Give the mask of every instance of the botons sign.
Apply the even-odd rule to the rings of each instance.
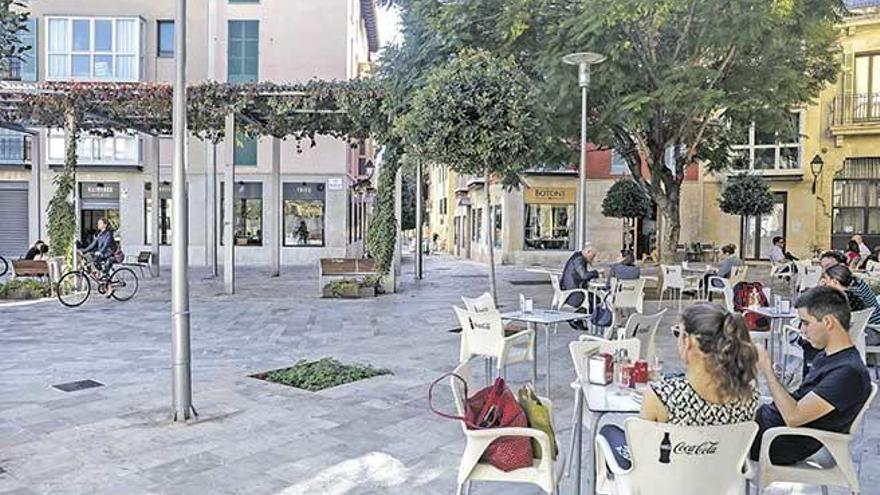
[[[527,187],[525,190],[525,200],[527,203],[542,204],[574,204],[576,201],[576,188],[562,187]]]

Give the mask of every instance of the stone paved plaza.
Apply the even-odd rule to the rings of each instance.
[[[455,474],[464,443],[459,425],[430,414],[426,403],[428,383],[457,364],[459,339],[452,307],[462,295],[478,296],[488,284],[484,265],[431,256],[424,280],[416,283],[405,269],[401,293],[368,300],[319,300],[314,267],[285,268],[281,278],[269,279],[261,268],[240,269],[238,296],[221,295],[222,281],[205,279],[205,272],[192,272],[192,338],[194,402],[200,419],[188,425],[170,424],[170,276],[143,281],[140,294],[130,303],[116,303],[97,297],[79,309],[68,309],[53,301],[24,306],[0,307],[0,494],[454,494]],[[312,394],[248,377],[252,374],[326,356],[392,369],[393,374]],[[567,448],[573,395],[567,384],[574,378],[566,344],[577,336],[568,327],[551,336],[553,395],[562,445]],[[864,494],[880,494],[880,406],[874,405],[855,450]],[[519,267],[499,266],[499,300],[512,309],[520,292],[535,298],[538,305],[549,304],[550,284],[511,284],[544,278]],[[473,493],[539,494],[537,487],[475,483]],[[57,391],[51,385],[90,378],[106,386],[72,393]],[[676,367],[672,338],[661,328],[659,348],[668,369]],[[819,493],[819,489],[777,485],[770,494]],[[516,385],[529,377],[528,366],[511,366],[508,376]],[[445,382],[437,406],[452,408]],[[564,480],[561,493],[572,493],[571,480]]]

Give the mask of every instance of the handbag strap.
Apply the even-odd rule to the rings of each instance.
[[[466,401],[468,393],[467,388],[467,381],[462,377],[455,373],[449,372],[442,375],[431,383],[428,392],[428,405],[431,411],[437,415],[444,418],[457,420],[465,422],[468,426],[472,426],[469,422],[466,417],[453,415],[442,412],[436,409],[433,404],[433,397],[434,387],[445,378],[450,377],[457,379],[463,383]]]

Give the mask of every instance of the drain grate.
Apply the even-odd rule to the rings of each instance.
[[[65,392],[71,392],[104,386],[103,384],[93,380],[88,380],[83,380],[54,385],[52,387]]]

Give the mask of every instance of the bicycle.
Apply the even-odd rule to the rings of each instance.
[[[118,301],[128,301],[136,295],[139,285],[138,278],[134,271],[125,267],[116,268],[108,275],[95,266],[93,258],[89,256],[84,256],[84,269],[70,271],[64,274],[59,280],[56,286],[56,293],[60,302],[67,307],[77,307],[83,304],[88,298],[91,292],[92,281],[96,283],[98,292],[103,295],[109,292],[108,296]]]
[[[4,257],[0,256],[0,277],[1,277],[5,276],[9,269],[9,262]]]

